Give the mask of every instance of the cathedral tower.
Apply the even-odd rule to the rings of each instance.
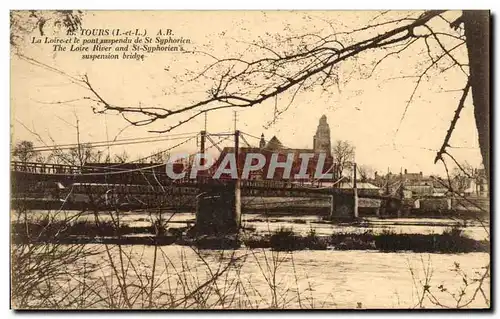
[[[259,144],[259,148],[261,149],[265,148],[266,143],[264,138],[264,134],[262,132]]]
[[[324,115],[320,118],[316,133],[313,139],[313,148],[315,152],[326,152],[327,156],[331,156],[331,149],[330,130],[329,126],[327,122],[327,117]]]

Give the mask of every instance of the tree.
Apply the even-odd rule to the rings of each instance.
[[[193,101],[189,100],[185,105],[168,107],[119,105],[101,95],[85,75],[80,81],[89,91],[87,98],[96,113],[116,112],[122,115],[126,121],[136,126],[148,125],[161,120],[170,120],[172,124],[159,132],[168,132],[201,115],[220,109],[254,107],[268,100],[275,101],[286,92],[290,93],[291,100],[283,106],[275,103],[275,118],[287,110],[297,94],[318,87],[327,90],[339,84],[342,80],[338,73],[339,66],[368,54],[373,56],[372,65],[366,63],[367,75],[371,76],[384,61],[398,56],[411,47],[421,47],[424,54],[415,55],[414,60],[419,67],[407,69],[416,72],[412,75],[405,74],[401,77],[415,79],[415,87],[403,109],[402,121],[422,82],[429,77],[435,77],[453,70],[462,71],[463,85],[457,94],[458,104],[454,115],[450,114],[451,122],[435,161],[442,161],[446,168],[446,158],[458,163],[450,153],[450,139],[468,95],[472,92],[473,104],[482,158],[489,179],[489,12],[465,11],[457,16],[453,12],[439,11],[426,11],[421,13],[400,13],[402,17],[388,18],[387,12],[379,13],[365,26],[346,32],[337,32],[333,26],[330,34],[310,33],[299,36],[274,37],[268,42],[254,42],[249,45],[257,57],[250,59],[239,56],[215,60],[195,76],[195,80],[209,81],[205,97]],[[468,51],[468,61],[461,61],[454,53],[462,48]],[[473,298],[481,292],[485,298],[481,280]],[[488,266],[483,279],[490,272]],[[446,25],[438,29],[438,23]]]
[[[489,62],[490,58],[489,35],[490,26],[489,11],[466,10],[460,18],[455,21],[454,28],[463,21],[465,28],[465,36],[467,40],[467,48],[469,59],[469,67],[470,71],[469,82],[472,88],[472,96],[477,129],[480,148],[484,166],[486,171],[486,176],[489,187],[490,179],[490,159],[489,155],[490,145],[490,138],[489,134],[490,130],[489,120],[490,112],[490,94],[489,90],[490,86]]]
[[[354,161],[355,150],[354,146],[347,141],[339,140],[334,145],[332,151],[333,160],[335,172],[334,176],[339,176],[337,177],[343,176],[346,171],[352,170],[352,165]]]
[[[159,150],[158,150],[150,154],[150,161],[153,163],[162,163],[169,159],[169,154],[170,153]]]
[[[326,21],[331,27],[331,32],[308,32],[302,35],[267,35],[267,39],[262,38],[249,44],[245,54],[252,54],[248,58],[240,53],[236,57],[218,58],[206,52],[188,52],[212,57],[215,61],[198,70],[187,72],[188,78],[178,78],[180,88],[184,82],[197,81],[207,85],[204,98],[188,99],[183,105],[168,107],[119,105],[101,95],[86,75],[79,79],[68,75],[72,80],[87,88],[90,94],[84,98],[92,103],[92,108],[96,113],[117,112],[129,123],[136,126],[144,126],[160,120],[172,120],[171,125],[161,130],[150,130],[154,132],[168,132],[206,113],[221,109],[254,107],[268,100],[276,100],[286,92],[292,97],[280,108],[276,102],[273,121],[289,108],[297,94],[319,87],[326,92],[343,81],[349,81],[349,77],[342,79],[339,74],[339,68],[342,64],[353,63],[356,70],[369,76],[374,75],[379,65],[392,58],[397,58],[411,47],[419,51],[414,57],[415,65],[407,67],[413,74],[402,74],[401,79],[414,79],[415,86],[403,111],[400,123],[404,118],[410,105],[417,96],[418,89],[427,78],[439,77],[453,70],[460,72],[464,83],[458,98],[459,102],[441,146],[435,157],[435,162],[440,161],[446,166],[445,157],[456,161],[449,151],[451,137],[467,97],[471,91],[481,153],[487,176],[490,177],[489,137],[489,11],[461,11],[431,10],[421,12],[415,11],[403,12],[385,11],[378,13],[365,25],[353,30],[338,31],[335,22]],[[79,26],[81,13],[64,11],[52,13],[63,17],[68,31]],[[12,34],[21,33],[18,12],[13,12],[10,23],[19,27],[11,29]],[[39,12],[35,11],[34,21],[42,33],[46,18],[39,19]],[[468,61],[461,60],[456,53],[465,49],[468,54]],[[355,61],[361,57],[372,61],[357,65]]]
[[[104,152],[100,150],[95,150],[91,143],[83,143],[78,145],[67,150],[62,150],[57,148],[53,150],[49,156],[49,161],[58,164],[62,164],[83,166],[87,163],[100,163],[103,159]]]
[[[478,191],[478,185],[484,185],[483,180],[485,176],[483,175],[484,171],[480,169],[474,168],[469,162],[464,162],[459,164],[456,168],[454,168],[451,174],[451,182],[453,189],[457,192],[461,194],[473,185],[476,185],[476,189],[472,191]]]
[[[22,39],[24,35],[36,32],[42,36],[46,34],[47,30],[63,30],[71,33],[77,31],[81,26],[83,12],[79,10],[56,10],[52,11],[48,10],[12,10],[10,13],[10,42],[13,48],[18,49],[20,48],[19,43]]]
[[[445,155],[455,161],[449,151],[450,139],[467,97],[471,90],[481,153],[487,176],[489,175],[489,11],[464,11],[460,13],[437,10],[420,12],[398,12],[396,18],[388,18],[390,11],[381,12],[374,17],[369,24],[350,31],[338,32],[331,21],[332,31],[326,35],[319,32],[300,35],[270,37],[269,41],[261,40],[249,44],[249,51],[256,57],[247,59],[240,56],[220,59],[212,56],[215,60],[188,80],[208,81],[205,97],[175,108],[140,106],[122,106],[104,98],[84,75],[82,81],[91,94],[86,98],[93,102],[93,111],[100,113],[115,111],[121,114],[132,125],[141,126],[168,119],[175,121],[171,126],[154,132],[168,132],[205,113],[221,109],[253,107],[271,99],[276,99],[285,92],[291,93],[290,101],[280,108],[275,104],[275,117],[286,111],[298,93],[320,87],[326,91],[340,83],[338,68],[342,63],[355,62],[358,57],[366,58],[373,57],[370,67],[366,70],[367,76],[372,76],[379,65],[391,58],[396,58],[409,48],[418,48],[420,53],[414,58],[416,65],[408,68],[414,74],[405,74],[400,77],[415,80],[415,85],[402,116],[402,121],[422,82],[427,78],[437,77],[452,70],[460,71],[464,83],[456,110],[441,147],[436,155],[435,162],[442,161],[446,167]],[[455,53],[465,47],[468,53],[468,61],[461,61]]]
[[[14,159],[20,161],[24,163],[32,161],[39,162],[43,162],[44,160],[40,153],[34,149],[34,144],[30,141],[25,140],[18,142],[15,146],[12,152],[12,157],[13,155]]]
[[[359,180],[362,182],[367,182],[372,179],[372,178],[374,174],[374,170],[371,166],[367,165],[357,165],[357,169],[359,174]]]
[[[125,151],[124,151],[120,154],[115,154],[114,159],[115,162],[120,163],[126,163],[129,158],[129,154]]]

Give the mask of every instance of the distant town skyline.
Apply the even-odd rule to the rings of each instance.
[[[389,60],[380,66],[376,76],[366,77],[352,73],[369,62],[362,57],[356,64],[348,64],[338,69],[339,84],[333,93],[325,94],[318,89],[296,95],[289,109],[276,115],[276,107],[285,108],[292,95],[287,93],[274,100],[251,108],[237,110],[237,128],[258,137],[263,133],[267,140],[276,135],[287,148],[313,148],[313,138],[319,120],[324,113],[330,125],[330,136],[332,145],[338,140],[347,140],[356,147],[356,161],[382,173],[387,171],[398,172],[405,167],[408,171],[445,176],[443,163],[434,164],[434,157],[442,142],[458,99],[459,82],[452,73],[441,79],[424,82],[414,102],[404,111],[415,83],[406,79],[393,79],[409,68],[410,57],[404,55],[398,59]],[[81,141],[86,142],[159,135],[146,133],[151,129],[164,129],[173,123],[160,121],[148,126],[130,127],[119,114],[94,114],[89,103],[81,98],[89,94],[66,77],[29,62],[12,55],[12,74],[11,105],[12,141],[31,140],[38,145],[42,145],[31,131],[35,131],[48,144],[76,143],[75,120],[79,121]],[[82,61],[77,55],[51,51],[50,46],[30,44],[28,36],[22,54],[73,76],[86,75],[103,96],[117,104],[129,106],[150,105],[159,106],[182,105],[183,101],[194,101],[199,95],[204,82],[191,84],[177,88],[175,76],[182,73],[186,68],[195,69],[211,61],[209,57],[193,60],[193,56],[173,53],[155,53],[143,61]],[[105,27],[108,20],[112,20],[116,27],[126,27],[132,19],[139,28],[165,27],[164,20],[176,26],[179,34],[192,40],[192,49],[208,51],[216,55],[230,56],[244,51],[247,45],[236,39],[250,40],[265,36],[268,29],[280,34],[300,20],[301,32],[329,28],[323,20],[335,21],[338,12],[233,12],[229,14],[217,11],[215,24],[213,15],[197,15],[196,22],[188,15],[164,12],[145,15],[132,12],[96,12],[86,13],[83,24],[89,28]],[[466,161],[478,168],[481,162],[471,101],[469,97],[452,138],[453,154],[461,162]],[[145,144],[112,146],[110,153],[127,152],[134,159],[174,145],[175,140]],[[223,110],[208,113],[207,128],[208,132],[233,131],[234,110]],[[354,28],[371,19],[374,13],[342,12],[343,28]],[[198,117],[175,130],[171,133],[199,132],[204,129],[204,117]],[[179,148],[179,152],[197,150],[196,142]],[[301,21],[305,18],[311,21],[307,26]],[[466,55],[465,50],[457,50],[458,54]],[[232,146],[228,141],[221,146]],[[257,27],[255,19],[261,21]]]

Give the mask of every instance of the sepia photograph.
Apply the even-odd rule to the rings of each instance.
[[[10,20],[10,237],[10,308],[14,310],[396,310],[492,310],[490,195],[490,51],[490,10],[216,10],[10,10]]]

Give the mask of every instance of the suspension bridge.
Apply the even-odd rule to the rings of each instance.
[[[79,201],[88,202],[97,199],[109,206],[110,202],[125,201],[135,198],[135,203],[145,207],[155,207],[155,203],[168,206],[185,201],[197,203],[197,224],[206,224],[219,229],[238,229],[241,217],[241,197],[266,197],[319,199],[329,198],[331,202],[331,216],[354,218],[358,216],[358,198],[378,199],[382,201],[381,207],[399,209],[402,199],[402,194],[380,194],[356,188],[356,165],[354,164],[353,188],[338,188],[343,177],[334,175],[328,182],[315,177],[305,180],[284,179],[280,180],[267,179],[254,175],[247,179],[240,179],[242,168],[239,160],[242,151],[268,152],[273,153],[277,152],[285,154],[292,150],[285,148],[269,151],[251,144],[247,141],[260,138],[237,130],[229,133],[210,133],[203,131],[186,137],[180,142],[156,154],[126,163],[82,163],[54,164],[12,161],[11,165],[12,197],[20,201],[31,199],[41,200],[48,197],[57,197],[59,202],[70,203],[80,197]],[[217,149],[220,158],[223,153],[229,151],[235,154],[238,178],[212,178],[210,170],[191,179],[186,173],[184,178],[172,179],[166,172],[166,163],[154,163],[149,159],[160,153],[169,153],[183,147],[197,150],[188,154],[184,162],[174,163],[174,170],[185,172],[192,166],[197,154],[205,154],[213,149]],[[69,149],[75,145],[67,144],[56,146],[47,146],[39,149],[43,151],[59,149]],[[232,147],[220,147],[223,142],[233,142]],[[99,143],[92,147],[107,147],[106,143]],[[141,143],[140,139],[120,143]],[[217,159],[212,169],[221,164]],[[337,171],[330,166],[327,171]]]

